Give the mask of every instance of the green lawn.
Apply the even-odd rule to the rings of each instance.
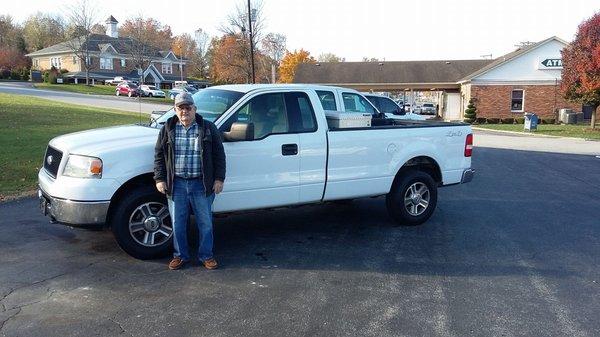
[[[595,139],[600,140],[600,126],[596,124],[596,129],[592,131],[589,124],[568,125],[542,124],[538,126],[538,130],[532,133],[547,135],[566,137],[572,137],[588,139]],[[530,133],[529,131],[524,131],[524,127],[523,124],[485,124],[483,125],[474,125],[474,127],[496,130],[513,131],[526,133]]]
[[[0,201],[8,197],[35,190],[37,179],[37,172],[41,165],[48,141],[52,138],[59,135],[77,131],[113,125],[128,124],[139,122],[139,115],[116,110],[102,109],[56,102],[29,96],[0,94],[0,124],[2,128],[0,135]]]
[[[103,85],[90,85],[88,86],[84,84],[57,84],[41,83],[37,83],[33,85],[37,88],[42,89],[73,92],[78,93],[88,94],[107,95],[115,95],[115,86]]]
[[[33,86],[40,89],[63,91],[65,91],[85,94],[108,95],[115,95],[115,91],[116,87],[108,85],[92,85],[88,86],[84,84],[57,84],[41,83],[37,83]],[[164,91],[167,96],[166,98],[158,98],[142,97],[141,100],[150,103],[169,104],[169,105],[173,104],[173,100],[168,99],[168,88],[162,91]],[[136,97],[131,99],[137,99]]]

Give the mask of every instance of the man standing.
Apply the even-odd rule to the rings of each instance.
[[[181,268],[190,258],[187,239],[187,229],[190,213],[190,208],[193,209],[200,236],[198,257],[201,263],[208,269],[215,269],[218,265],[213,256],[213,242],[212,205],[215,195],[222,191],[226,167],[224,150],[219,132],[214,124],[203,119],[200,115],[196,114],[196,109],[191,93],[181,93],[175,97],[175,115],[167,120],[160,132],[155,146],[154,177],[158,191],[167,195],[169,210],[172,220],[174,236],[174,256],[169,265],[169,269],[173,270]]]

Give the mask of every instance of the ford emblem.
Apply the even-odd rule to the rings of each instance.
[[[47,164],[50,165],[52,164],[53,160],[53,159],[52,155],[49,155],[46,160]]]

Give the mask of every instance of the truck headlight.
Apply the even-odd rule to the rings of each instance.
[[[91,157],[78,155],[69,155],[66,165],[64,169],[63,174],[65,176],[80,178],[101,178],[103,165],[101,159],[95,157]]]

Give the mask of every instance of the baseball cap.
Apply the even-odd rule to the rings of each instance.
[[[181,92],[183,93],[179,93],[175,98],[175,106],[179,107],[181,105],[194,105],[194,101],[192,96],[191,94],[186,92]]]

